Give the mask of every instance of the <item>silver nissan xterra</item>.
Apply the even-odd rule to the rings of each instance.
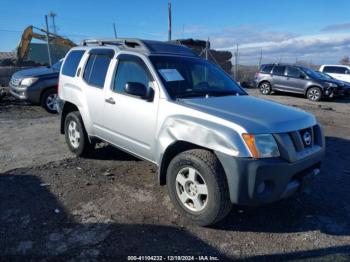
[[[79,46],[74,48],[66,55],[59,77],[59,99],[58,106],[61,116],[61,133],[65,135],[69,149],[78,156],[86,154],[94,147],[94,143],[101,140],[157,165],[159,184],[168,186],[170,198],[177,209],[194,222],[203,226],[213,224],[225,217],[233,204],[248,205],[257,205],[277,201],[303,189],[306,182],[319,173],[322,159],[325,151],[325,142],[322,129],[313,115],[300,110],[250,96],[222,70],[216,65],[197,56],[189,49],[183,46],[163,42],[132,39],[108,39],[106,40],[86,40]]]

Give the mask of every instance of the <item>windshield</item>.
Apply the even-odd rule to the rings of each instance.
[[[63,59],[60,60],[54,64],[52,66],[53,69],[59,71],[63,62]]]
[[[241,95],[247,95],[238,84],[233,81],[230,77],[219,68],[217,66],[206,60],[195,58],[164,56],[150,56],[150,58],[167,91],[172,98],[184,98],[189,97],[212,96]]]
[[[316,72],[319,74],[324,78],[327,79],[335,79],[333,77],[325,73],[321,72]]]
[[[312,78],[321,79],[326,79],[326,77],[321,74],[320,73],[315,71],[308,68],[303,68],[303,70],[306,74]]]

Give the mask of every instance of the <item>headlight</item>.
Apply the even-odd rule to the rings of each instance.
[[[280,156],[280,155],[277,144],[274,138],[271,134],[259,134],[255,135],[251,134],[243,134],[242,136],[251,154],[254,158],[263,158],[276,157]]]
[[[34,77],[32,78],[24,78],[21,82],[21,86],[29,86],[36,82],[38,79],[39,78],[34,78]]]

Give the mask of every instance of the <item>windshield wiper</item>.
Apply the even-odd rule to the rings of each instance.
[[[210,96],[233,96],[237,95],[237,92],[233,91],[229,90],[231,91],[210,91],[206,93]]]
[[[209,93],[207,92],[201,92],[195,91],[191,91],[189,92],[188,92],[176,95],[176,98],[185,98],[200,97],[206,96]]]

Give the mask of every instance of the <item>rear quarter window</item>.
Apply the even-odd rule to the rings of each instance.
[[[262,66],[260,72],[263,73],[269,74],[271,71],[273,67],[273,65],[264,65],[266,66]]]
[[[76,73],[77,69],[78,66],[83,55],[85,51],[83,50],[75,50],[70,52],[65,60],[62,70],[62,74],[67,76],[74,77]]]

